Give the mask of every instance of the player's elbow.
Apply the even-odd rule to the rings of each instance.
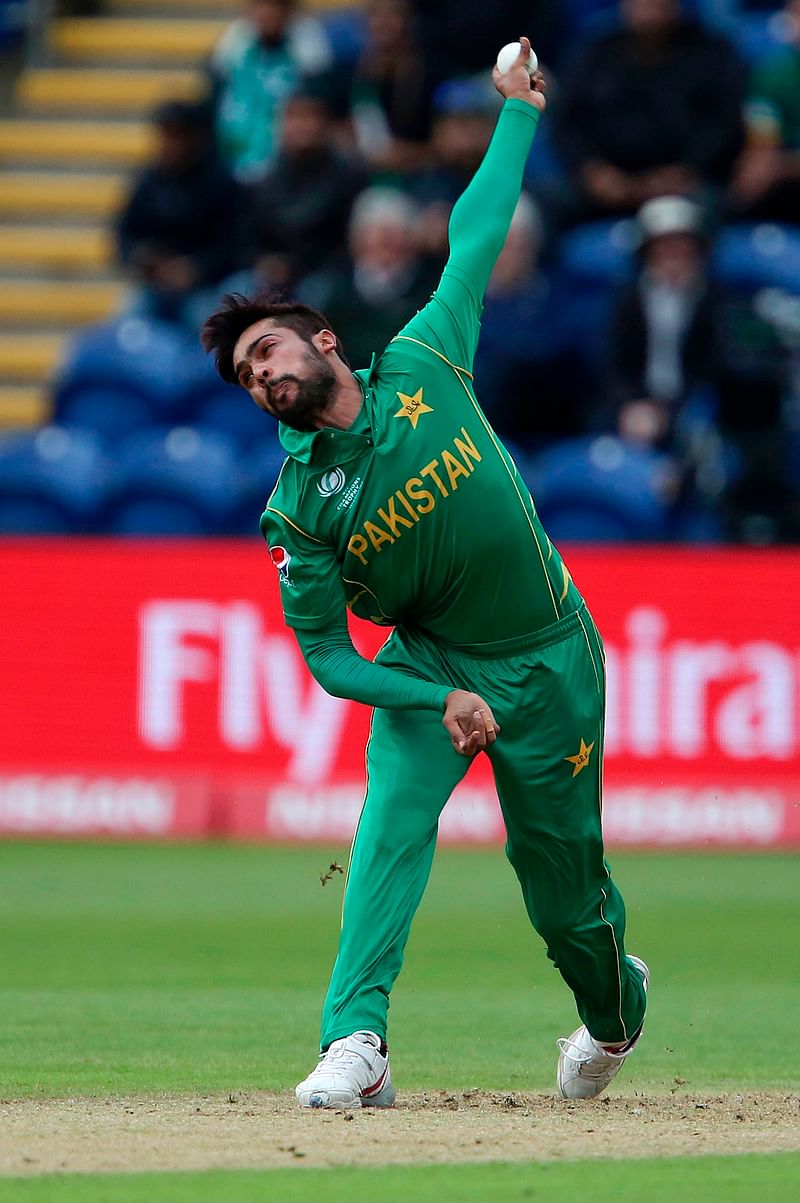
[[[308,656],[306,660],[306,664],[315,682],[327,693],[332,696],[339,697],[343,696],[341,690],[341,681],[323,656]]]

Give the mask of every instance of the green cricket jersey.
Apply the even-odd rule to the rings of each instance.
[[[300,631],[323,627],[349,610],[373,622],[420,629],[446,644],[464,647],[499,643],[535,632],[576,609],[581,601],[561,558],[541,526],[531,497],[513,462],[482,413],[472,388],[471,367],[479,332],[483,293],[519,196],[522,171],[539,114],[529,104],[507,100],[483,164],[454,209],[450,226],[451,255],[436,293],[365,370],[356,372],[365,399],[358,418],[349,430],[324,429],[308,434],[281,427],[280,437],[289,455],[260,522],[278,572],[286,623]]]

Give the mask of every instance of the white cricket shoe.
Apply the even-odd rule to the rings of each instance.
[[[598,1045],[591,1036],[584,1024],[568,1037],[557,1040],[560,1052],[557,1069],[557,1088],[561,1097],[567,1099],[591,1099],[597,1097],[608,1085],[618,1072],[626,1058],[633,1051],[641,1033],[641,1028],[631,1042],[620,1051],[616,1052]],[[636,956],[629,956],[628,960],[634,964],[642,975],[644,987],[647,992],[649,981],[649,971],[644,961]]]
[[[381,1054],[381,1040],[376,1034],[368,1031],[359,1031],[351,1035],[334,1041],[320,1057],[318,1064],[309,1076],[296,1087],[296,1096],[301,1107],[316,1108],[358,1108],[366,1106],[389,1107],[393,1105],[396,1093],[391,1081],[388,1053]]]

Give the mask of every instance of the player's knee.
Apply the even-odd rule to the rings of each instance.
[[[536,929],[550,950],[556,950],[571,947],[580,947],[585,941],[585,930],[580,918],[577,914],[566,911],[557,912],[548,908],[547,912],[536,914],[533,919]]]
[[[362,852],[366,849],[371,860],[382,865],[400,865],[414,862],[428,853],[435,841],[436,835],[436,825],[429,822],[415,824],[401,821],[383,829],[377,835],[367,831],[365,840],[360,840],[359,847]]]

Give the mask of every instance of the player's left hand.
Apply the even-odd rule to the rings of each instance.
[[[453,690],[447,696],[443,723],[450,736],[454,749],[462,755],[470,757],[495,742],[500,729],[487,703],[477,694],[461,690]]]

